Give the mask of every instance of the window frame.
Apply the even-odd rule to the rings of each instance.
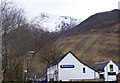
[[[113,65],[111,64],[109,65],[110,71],[113,71]]]
[[[83,69],[83,73],[86,73],[86,70],[84,66]]]

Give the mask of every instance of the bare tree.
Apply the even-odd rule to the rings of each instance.
[[[2,22],[1,15],[1,11],[0,13],[0,81],[1,83],[3,79],[2,74]],[[0,7],[0,12],[1,10],[1,5]],[[0,2],[1,4],[1,0]]]
[[[33,32],[32,31],[33,37],[32,36],[34,45],[32,51],[34,51],[34,53],[32,53],[31,57],[27,63],[27,71],[26,75],[25,80],[28,81],[29,76],[31,72],[32,64],[33,61],[36,55],[40,50],[42,48],[50,41],[48,41],[49,37],[49,33],[40,29],[38,29],[39,27],[35,25],[32,25],[31,28]],[[28,57],[29,57],[29,56],[28,55]]]
[[[3,53],[4,57],[3,61],[4,59],[3,68],[3,75],[4,79],[3,80],[5,81],[10,80],[15,81],[13,80],[17,80],[21,77],[18,78],[17,74],[14,73],[22,73],[21,70],[22,66],[21,61],[22,63],[21,56],[22,56],[29,50],[32,48],[32,44],[31,31],[28,27],[29,27],[26,19],[23,14],[24,14],[24,13],[23,9],[21,9],[17,8],[16,4],[15,3],[10,1],[4,1],[6,0],[2,1],[1,5],[2,9],[1,8],[2,12],[2,19],[3,35],[2,33],[3,37]],[[18,74],[21,76],[23,75]]]
[[[34,51],[31,56],[29,60],[27,62],[27,68],[26,81],[28,81],[29,76],[31,72],[32,64],[33,61],[36,54],[38,54],[42,48],[46,46],[46,49],[48,44],[49,46],[48,51],[49,51],[48,53],[50,57],[47,58],[51,59],[49,62],[45,62],[45,64],[47,64],[51,62],[54,58],[57,53],[56,48],[57,50],[57,48],[51,45],[50,47],[50,41],[49,32],[42,30],[39,24],[34,22],[33,22],[34,20],[30,22],[28,22],[26,18],[23,14],[24,14],[24,11],[22,9],[18,8],[17,7],[15,3],[10,1],[2,1],[2,5],[1,3],[2,9],[2,16],[3,36],[3,54],[4,56],[3,61],[4,59],[3,68],[3,73],[4,81],[19,81],[23,80],[22,77],[24,75],[22,75],[24,71],[23,68],[24,62],[23,64],[23,59],[25,59],[29,57],[28,52],[29,51],[31,50]],[[46,52],[45,49],[44,52]],[[46,55],[47,57],[47,52]]]
[[[59,56],[61,53],[61,51],[57,44],[56,44],[52,42],[53,43],[51,43],[47,45],[43,48],[41,49],[39,53],[40,53],[40,57],[45,66],[47,66],[51,63],[58,57],[59,57]]]

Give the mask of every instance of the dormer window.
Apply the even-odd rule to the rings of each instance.
[[[110,65],[110,71],[113,71],[113,65]]]

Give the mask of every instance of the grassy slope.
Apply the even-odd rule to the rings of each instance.
[[[85,62],[86,64],[91,65],[94,63],[108,60],[112,60],[116,62],[118,62],[118,40],[117,35],[113,33],[108,33],[110,34],[89,34],[83,35],[83,34],[75,36],[72,36],[61,38],[55,42],[59,45],[59,47],[62,49],[63,53],[68,51],[72,51],[80,60]]]

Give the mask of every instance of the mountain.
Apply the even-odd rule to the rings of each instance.
[[[45,29],[49,29],[47,30],[51,32],[52,31],[60,31],[62,28],[62,30],[66,30],[68,28],[74,27],[75,26],[82,22],[82,20],[80,19],[78,19],[66,16],[62,16],[54,15],[46,13],[41,13],[40,15],[36,17],[35,22],[39,23],[40,26]]]
[[[119,62],[119,53],[118,45],[119,47],[118,41],[120,38],[119,34],[120,32],[119,28],[118,27],[120,26],[120,22],[118,18],[119,16],[120,18],[120,10],[116,9],[115,10],[103,12],[95,14],[89,17],[85,20],[83,21],[78,25],[70,29],[60,33],[59,36],[60,36],[56,41],[56,42],[59,47],[63,52],[63,53],[68,51],[72,51],[79,59],[89,65],[91,65],[97,62],[105,61],[109,60],[113,60],[115,62]]]
[[[99,33],[104,32],[108,32],[108,33],[112,32],[116,32],[118,29],[114,27],[114,30],[113,28],[109,28],[111,27],[117,24],[118,24],[119,20],[118,22],[118,17],[120,17],[120,13],[119,15],[120,10],[119,9],[115,9],[111,11],[102,12],[95,14],[91,16],[87,19],[82,22],[74,28],[71,30],[74,30],[75,33],[86,33],[90,32],[88,33],[92,32],[90,33],[96,32],[94,33],[98,32],[96,33],[101,32]]]
[[[120,10],[116,9],[115,10],[103,12],[97,13],[89,17],[76,26],[66,30],[62,31],[58,32],[60,33],[55,32],[51,32],[52,36],[51,40],[52,39],[55,39],[54,44],[56,44],[58,48],[57,50],[59,50],[63,52],[60,54],[64,54],[66,52],[71,51],[83,62],[90,66],[94,64],[95,63],[102,62],[110,60],[112,60],[115,62],[120,62],[119,57],[120,59],[119,48],[119,42],[120,38],[119,33],[120,31],[118,27],[120,26],[120,22],[118,18],[119,18]],[[40,70],[40,68],[42,68],[40,65],[38,65],[39,68],[34,68]],[[40,61],[41,61],[37,56],[36,58]],[[36,63],[34,64],[39,64],[39,63],[40,62]],[[35,66],[37,65],[33,65]],[[36,59],[35,60],[36,62]]]

